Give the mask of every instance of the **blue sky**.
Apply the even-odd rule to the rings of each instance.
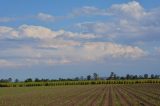
[[[31,77],[32,78],[57,78],[62,77],[66,78],[70,77],[83,76],[96,72],[102,76],[107,76],[112,71],[120,75],[124,75],[129,73],[134,74],[140,74],[149,73],[160,74],[160,18],[160,0],[117,0],[69,0],[65,1],[55,0],[51,1],[47,0],[43,1],[31,0],[1,0],[0,5],[0,78],[7,78],[9,77],[23,79]]]

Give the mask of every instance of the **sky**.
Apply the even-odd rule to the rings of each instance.
[[[139,75],[142,74],[160,74],[160,0],[63,0],[65,1],[57,0],[0,0],[0,78],[16,78],[20,79],[33,78],[48,78],[52,79],[63,78],[73,78],[79,76],[86,76],[95,72],[102,76],[109,76],[110,72],[114,72],[118,75],[135,74]]]

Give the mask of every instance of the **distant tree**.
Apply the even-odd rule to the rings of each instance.
[[[40,82],[40,79],[36,78],[35,77],[35,82]]]
[[[159,75],[155,75],[154,78],[157,79],[159,78]]]
[[[141,75],[140,74],[138,78],[140,79],[142,79],[145,78]]]
[[[49,82],[51,80],[47,79],[44,79],[44,82]]]
[[[57,79],[60,81],[61,81],[64,79],[62,78]]]
[[[98,74],[97,73],[93,73],[93,76],[94,80],[98,80]]]
[[[110,77],[114,76],[114,72],[111,72]]]
[[[44,82],[45,79],[44,80],[42,77],[41,82]]]
[[[154,79],[155,78],[154,74],[151,74],[151,79]]]
[[[91,75],[88,75],[87,78],[87,80],[91,80]]]
[[[116,74],[112,75],[114,76],[114,79],[116,79]]]
[[[77,80],[76,77],[72,79],[71,78],[63,79],[68,81]]]
[[[79,79],[79,77],[75,77],[75,79],[74,80],[78,81]]]
[[[12,82],[12,78],[8,78],[8,82]]]
[[[128,73],[126,76],[126,79],[131,79],[130,75]]]
[[[130,78],[133,79],[134,75],[130,75]]]
[[[133,79],[138,79],[138,77],[139,76],[135,75],[134,74]]]
[[[123,80],[126,78],[122,76],[121,75],[120,79]]]
[[[148,74],[144,74],[144,78],[147,79],[148,79]]]
[[[115,72],[111,72],[111,73],[108,79],[115,79],[116,78],[116,74],[113,73]]]
[[[20,81],[17,79],[16,78],[14,82],[17,83]]]
[[[1,79],[0,82],[7,83],[8,81],[8,79]]]
[[[120,76],[116,76],[115,80],[116,78],[117,80],[120,79]]]
[[[51,82],[56,81],[58,80],[56,79],[51,79]]]
[[[138,77],[133,75],[127,74],[125,78],[126,79],[136,79]]]
[[[29,78],[24,81],[26,82],[32,82],[32,80],[33,79]]]
[[[84,77],[82,76],[81,75],[80,80],[84,80]]]

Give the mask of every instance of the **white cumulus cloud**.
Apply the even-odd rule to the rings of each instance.
[[[93,15],[106,15],[110,14],[106,12],[106,10],[101,9],[91,6],[84,6],[84,7],[76,9],[72,12],[73,17],[74,16],[78,16],[82,15],[86,16],[87,14],[88,16]]]
[[[73,32],[69,31],[61,30],[56,31],[46,27],[41,26],[27,25],[22,25],[16,28],[8,27],[4,26],[0,26],[0,36],[1,40],[3,38],[28,38],[41,39],[45,40],[46,39],[54,39],[58,37],[63,39],[64,38],[76,38],[87,39],[91,39],[97,37],[93,34],[88,34],[90,33],[85,34]]]
[[[56,19],[57,18],[49,14],[43,13],[38,13],[37,18],[43,21],[49,21],[54,22]]]
[[[110,42],[87,42],[81,43],[83,42],[69,41],[62,40],[60,41],[55,41],[49,40],[51,41],[44,41],[40,43],[39,43],[35,46],[22,46],[13,48],[9,48],[4,50],[0,52],[0,56],[7,57],[13,57],[10,59],[13,59],[11,63],[6,61],[0,61],[0,65],[6,64],[8,66],[23,66],[42,65],[40,64],[48,65],[63,64],[67,64],[83,62],[90,61],[90,62],[101,61],[107,61],[107,59],[124,59],[135,60],[140,59],[147,55],[147,54],[144,50],[140,48],[135,46],[123,45]]]
[[[21,67],[22,65],[23,64],[17,63],[14,61],[7,60],[3,59],[0,59],[0,68],[6,68],[4,67],[12,68]]]
[[[137,2],[135,1],[131,1],[133,2],[130,2],[126,4],[116,4],[112,5],[110,9],[108,10],[114,15],[122,16],[123,18],[126,17],[127,19],[127,17],[131,18],[140,19],[141,18],[146,14],[143,7]]]

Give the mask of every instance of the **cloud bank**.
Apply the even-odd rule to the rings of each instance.
[[[62,20],[68,20],[81,18],[92,17],[96,17],[98,21],[87,21],[72,23],[71,27],[67,29],[62,29],[54,30],[54,27],[47,27],[40,25],[34,25],[24,24],[17,26],[13,27],[7,26],[0,26],[0,41],[3,41],[3,44],[0,48],[1,49],[0,56],[0,67],[14,67],[29,66],[45,64],[46,65],[69,64],[84,62],[97,62],[102,61],[104,62],[112,60],[124,60],[124,59],[136,61],[140,60],[146,57],[151,55],[151,51],[153,40],[158,44],[152,46],[160,45],[160,22],[159,17],[160,15],[159,8],[154,9],[146,10],[136,1],[126,3],[120,4],[114,4],[108,8],[102,9],[96,7],[90,6],[85,6],[81,8],[75,9],[69,13],[65,16],[57,16],[46,13],[40,12],[32,18],[42,21],[54,23],[54,22]],[[0,18],[0,22],[8,22],[11,20],[8,18]],[[98,20],[99,17],[105,17],[105,20]],[[8,42],[13,42],[14,46],[8,44]],[[138,42],[143,42],[140,44],[134,45]],[[159,51],[158,47],[155,51]]]

